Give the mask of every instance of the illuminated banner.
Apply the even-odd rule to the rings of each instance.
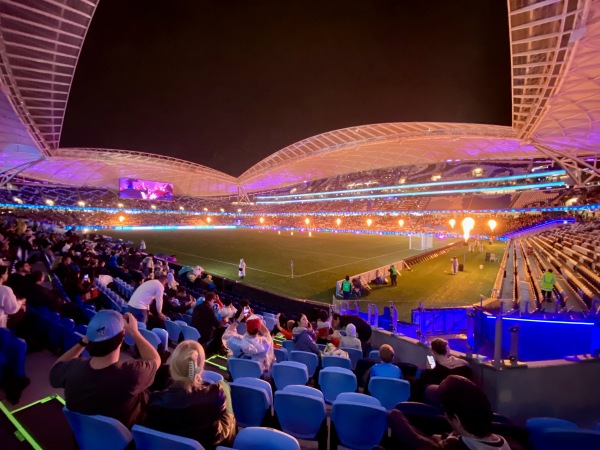
[[[137,179],[129,178],[120,178],[119,187],[119,193],[121,198],[165,201],[173,201],[173,184],[161,182]]]

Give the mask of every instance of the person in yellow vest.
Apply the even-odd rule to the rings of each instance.
[[[350,299],[351,292],[352,288],[352,284],[350,281],[350,276],[349,278],[348,274],[342,282],[341,289],[343,295],[343,299],[348,300]]]
[[[540,280],[540,286],[544,299],[548,302],[552,302],[552,295],[553,289],[556,279],[552,269],[547,269],[545,273],[542,276]]]

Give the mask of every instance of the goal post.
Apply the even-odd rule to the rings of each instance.
[[[427,235],[424,233],[419,234],[409,235],[409,249],[414,250],[425,250],[429,249],[433,247],[433,238],[431,235]]]

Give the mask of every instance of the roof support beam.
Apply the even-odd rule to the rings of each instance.
[[[4,169],[0,172],[0,188],[4,187],[16,176],[23,171],[35,165],[44,160],[45,160],[45,156],[41,156],[39,159],[20,164]]]
[[[536,148],[539,151],[550,158],[562,167],[567,173],[572,180],[574,187],[579,188],[587,188],[587,183],[600,181],[600,169],[599,167],[600,161],[597,155],[582,157],[572,156],[568,156],[560,151],[546,145],[538,143],[532,143]],[[591,157],[592,161],[588,161]]]

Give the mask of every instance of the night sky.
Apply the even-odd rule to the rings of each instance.
[[[61,142],[61,147],[97,147],[144,151],[193,161],[236,176],[275,151],[310,136],[345,127],[387,122],[418,121],[460,122],[511,125],[510,62],[506,2],[474,0],[261,0],[101,0],[86,38],[71,91]]]

